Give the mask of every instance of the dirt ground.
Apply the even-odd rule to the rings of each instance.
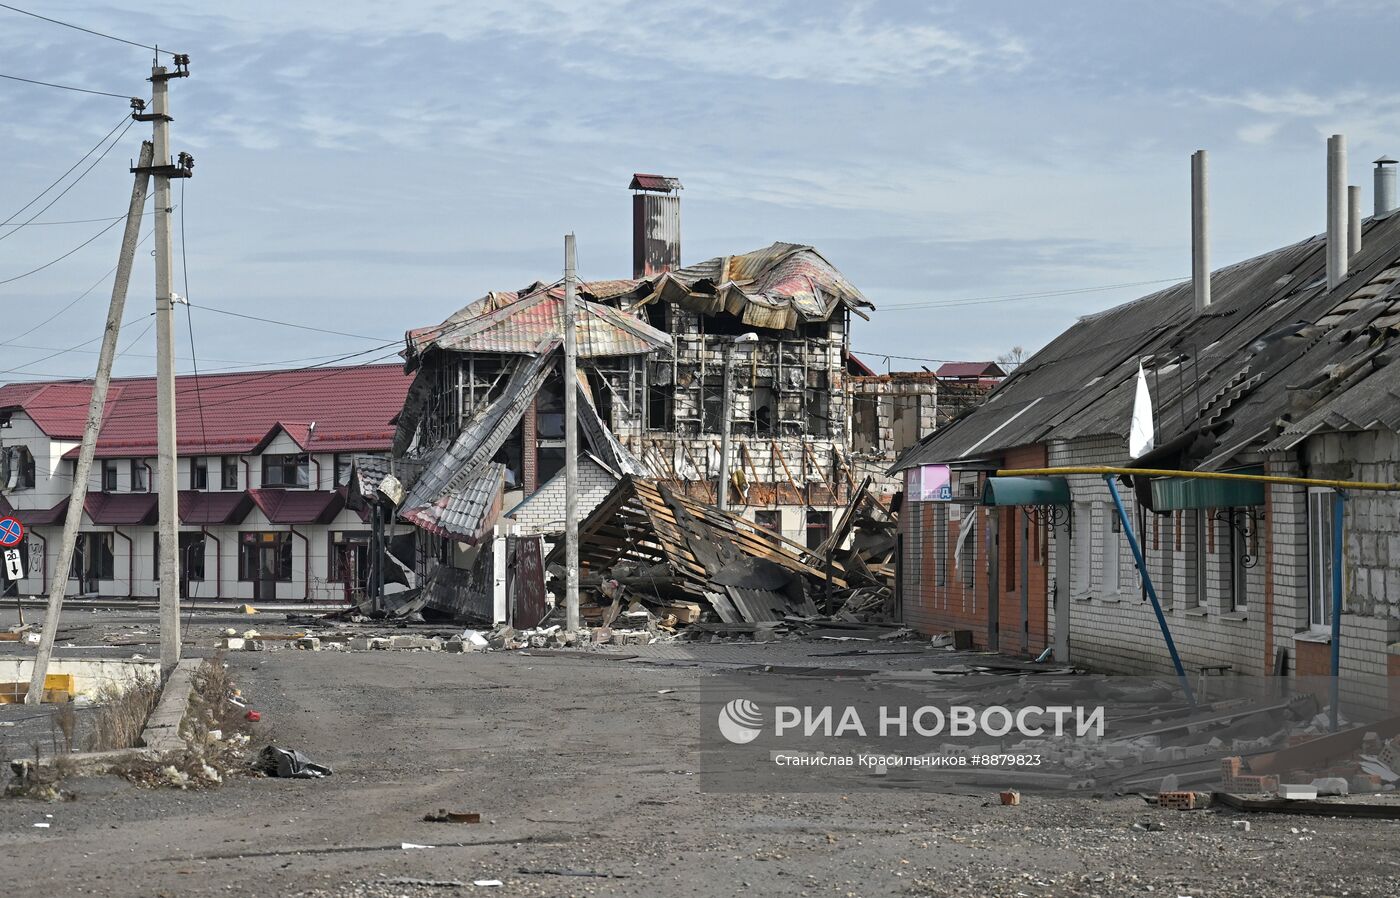
[[[1237,813],[1160,811],[1135,797],[1097,799],[1027,795],[1019,808],[986,804],[993,794],[945,795],[895,790],[838,795],[702,794],[696,774],[697,690],[715,672],[767,657],[790,660],[832,653],[830,645],[706,646],[622,655],[390,652],[245,652],[228,655],[234,674],[263,718],[259,733],[336,769],[324,780],[235,779],[207,793],[140,789],[110,777],[76,781],[77,801],[54,804],[0,799],[0,851],[6,859],[2,893],[31,896],[447,896],[460,894],[554,896],[1050,896],[1394,896],[1400,877],[1400,823],[1255,814],[1249,833],[1230,826]],[[94,615],[74,644],[92,643],[91,633],[141,626],[141,616]],[[426,823],[422,816],[439,809],[480,812],[480,825]],[[197,620],[192,636],[205,645],[226,620]],[[898,663],[916,667],[926,659],[905,654]],[[502,880],[502,886],[476,886],[475,880]]]

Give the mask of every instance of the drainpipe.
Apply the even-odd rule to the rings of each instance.
[[[149,463],[143,460],[140,464],[147,470],[146,487],[146,491],[151,493],[154,480],[154,475]]]
[[[310,552],[309,539],[305,536],[297,531],[294,525],[289,525],[289,532],[303,541],[304,545],[304,593],[303,602],[310,602]]]
[[[201,526],[201,533],[205,539],[213,540],[216,545],[216,577],[215,594],[213,598],[217,599],[221,597],[222,581],[222,559],[221,542],[218,538],[208,531],[207,526]]]
[[[128,592],[126,598],[133,598],[134,554],[134,544],[130,537],[120,531],[118,527],[114,526],[113,533],[121,538],[128,543]]]
[[[249,490],[252,489],[251,475],[251,468],[249,463],[246,458],[240,458],[240,462],[245,466],[245,490]]]
[[[309,460],[312,465],[315,465],[315,480],[312,489],[319,490],[320,488],[321,476],[321,463],[312,454],[308,454]]]

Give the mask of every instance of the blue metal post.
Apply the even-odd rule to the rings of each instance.
[[[1334,498],[1332,580],[1331,635],[1330,730],[1335,733],[1339,727],[1340,630],[1343,600],[1343,529],[1346,495],[1342,490],[1336,490]]]
[[[1118,513],[1122,527],[1131,547],[1143,583],[1154,610],[1162,634],[1182,687],[1188,701],[1192,707],[1196,706],[1195,698],[1146,565],[1144,557],[1117,489],[1112,475],[1103,475]]]

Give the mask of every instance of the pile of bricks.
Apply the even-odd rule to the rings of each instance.
[[[1182,810],[1191,810],[1209,807],[1210,803],[1210,794],[1204,792],[1182,791],[1168,791],[1158,793],[1158,805],[1163,808]]]
[[[1222,789],[1227,792],[1242,794],[1256,794],[1274,792],[1278,789],[1279,781],[1276,776],[1257,776],[1243,773],[1243,759],[1239,757],[1222,758]]]

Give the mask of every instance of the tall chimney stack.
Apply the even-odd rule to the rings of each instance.
[[[1328,290],[1335,289],[1346,279],[1348,271],[1347,241],[1348,237],[1346,167],[1346,141],[1343,135],[1338,134],[1330,137],[1328,141],[1327,170],[1327,213],[1326,266]]]
[[[677,178],[637,173],[633,175],[629,188],[633,191],[633,224],[634,252],[633,277],[638,279],[663,273],[680,267],[680,191],[683,187]]]
[[[1388,215],[1397,208],[1396,179],[1396,160],[1383,155],[1375,161],[1374,180],[1374,216],[1378,218]]]
[[[1208,308],[1211,303],[1211,273],[1209,255],[1208,228],[1209,220],[1207,154],[1205,150],[1197,150],[1191,158],[1192,255],[1192,278],[1195,310],[1198,314]]]

